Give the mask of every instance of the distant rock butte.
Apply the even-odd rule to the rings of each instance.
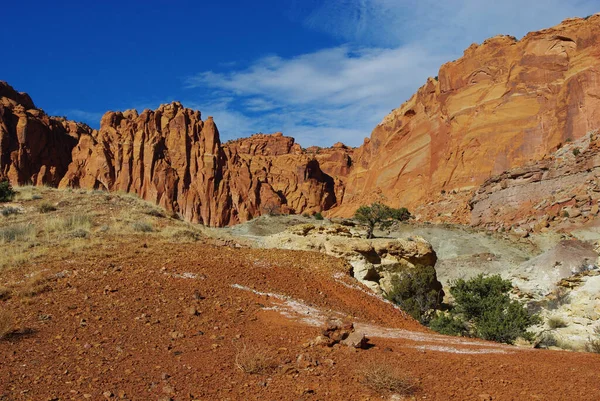
[[[536,168],[556,174],[569,170],[570,159],[583,168],[579,159],[567,158],[557,166],[552,155],[567,143],[579,140],[600,127],[600,14],[583,19],[569,19],[553,28],[531,33],[520,40],[500,35],[468,48],[461,59],[442,65],[438,77],[429,79],[407,102],[384,118],[360,148],[349,148],[339,143],[330,148],[302,148],[291,138],[279,134],[260,134],[222,144],[213,118],[202,121],[200,112],[187,109],[177,102],[161,106],[156,110],[105,113],[99,131],[62,118],[50,117],[36,107],[30,98],[0,81],[0,177],[8,177],[12,182],[95,188],[135,193],[189,220],[215,226],[235,224],[265,213],[310,213],[327,210],[331,216],[350,216],[358,206],[380,199],[394,207],[406,206],[424,221],[469,223],[492,226],[500,220],[509,225],[528,214],[529,203],[518,203],[518,213],[506,207],[504,196],[514,196],[515,191],[496,191],[496,184],[513,186],[514,169],[527,168],[537,178]],[[598,213],[591,200],[572,214]],[[546,195],[536,191],[536,202],[542,202]],[[586,148],[586,155],[594,152],[596,145]]]

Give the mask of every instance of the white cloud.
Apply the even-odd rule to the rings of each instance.
[[[329,146],[338,140],[357,147],[386,114],[406,100],[423,84],[428,76],[435,76],[441,64],[461,56],[465,47],[497,34],[509,34],[519,37],[530,31],[551,26],[570,16],[584,16],[597,11],[597,1],[583,1],[543,0],[527,2],[514,0],[495,1],[467,0],[442,2],[431,0],[323,0],[304,17],[307,27],[327,32],[344,40],[347,44],[289,58],[272,55],[257,60],[247,67],[234,69],[229,72],[204,71],[186,79],[187,89],[201,88],[212,92],[213,101],[199,109],[213,115],[223,137],[229,139],[259,131],[266,132],[281,131],[296,138],[303,146],[318,145]]]

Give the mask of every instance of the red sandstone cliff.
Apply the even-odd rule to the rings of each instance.
[[[202,122],[200,112],[184,108],[179,102],[160,106],[156,111],[146,110],[138,115],[136,111],[110,112],[104,115],[99,131],[83,136],[73,151],[73,160],[59,187],[77,186],[135,193],[144,199],[157,203],[170,211],[178,213],[186,220],[214,226],[220,226],[242,222],[264,213],[299,213],[326,210],[336,205],[335,179],[322,172],[315,158],[305,154],[292,138],[281,135],[257,135],[224,144],[220,143],[218,130],[212,118]]]
[[[240,222],[269,212],[300,213],[333,209],[331,215],[351,216],[357,207],[381,198],[393,206],[406,206],[425,220],[493,225],[496,219],[510,224],[528,213],[528,202],[517,204],[518,214],[499,206],[510,202],[511,191],[498,191],[494,183],[502,182],[511,187],[513,175],[526,180],[543,179],[542,175],[530,172],[540,168],[552,177],[588,167],[578,159],[576,165],[556,164],[550,156],[566,142],[578,141],[600,126],[600,14],[588,18],[567,20],[555,27],[527,35],[517,42],[513,37],[499,36],[468,48],[461,59],[443,65],[436,79],[431,78],[407,102],[386,117],[359,149],[350,149],[339,143],[328,149],[313,147],[304,150],[290,138],[279,134],[254,136],[222,144],[213,119],[201,120],[200,112],[186,109],[179,103],[165,104],[156,110],[110,112],[103,117],[99,131],[59,118],[49,117],[36,108],[29,97],[0,82],[0,176],[16,182],[129,191],[181,215],[190,221],[219,226]],[[591,145],[585,154],[595,156],[598,147]],[[519,173],[520,166],[529,166],[525,178]]]
[[[0,81],[0,178],[6,177],[16,184],[57,185],[65,173],[71,160],[71,151],[82,134],[91,132],[90,128],[83,124],[56,117],[49,117],[43,111],[36,108],[32,100],[27,94],[17,92],[5,82]]]
[[[542,158],[551,153],[568,140],[576,140],[592,130],[600,127],[600,14],[584,19],[570,19],[553,28],[531,33],[518,41],[511,37],[499,36],[468,48],[461,59],[442,65],[438,79],[430,79],[407,102],[387,116],[360,148],[355,151],[352,170],[348,177],[342,205],[334,211],[338,215],[350,215],[359,205],[367,203],[382,195],[392,206],[408,206],[412,211],[420,207],[422,216],[431,220],[445,214],[445,220],[468,222],[470,218],[467,203],[473,190],[491,176]],[[444,210],[443,202],[451,205]],[[449,194],[455,195],[449,202]],[[460,202],[451,201],[460,198]]]

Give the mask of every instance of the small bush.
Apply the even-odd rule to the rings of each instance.
[[[0,210],[0,214],[2,214],[2,216],[7,217],[11,215],[20,213],[20,209],[16,207],[9,206],[1,208]]]
[[[443,296],[441,289],[437,291],[433,289],[438,284],[436,274],[435,268],[431,266],[418,266],[412,269],[407,269],[403,272],[393,277],[391,283],[391,288],[386,298],[395,303],[404,311],[423,323],[428,319],[428,312],[437,309]]]
[[[144,213],[150,216],[155,217],[162,218],[166,217],[166,215],[164,211],[160,209],[156,208],[152,208],[144,210]]]
[[[9,181],[7,180],[3,180],[5,181],[0,181],[0,202],[7,202],[12,201],[16,193],[13,189]]]
[[[539,316],[535,314],[530,314],[527,309],[521,302],[510,299],[509,292],[512,288],[511,282],[503,279],[498,275],[487,277],[481,274],[467,281],[460,279],[453,284],[450,291],[455,301],[455,306],[451,313],[451,318],[457,319],[457,322],[450,322],[447,318],[436,323],[442,329],[447,325],[453,324],[451,327],[458,327],[458,323],[463,322],[470,328],[469,334],[488,340],[512,344],[519,337],[532,340],[532,334],[526,330],[531,326],[540,322]]]
[[[40,213],[47,213],[52,212],[57,210],[57,208],[53,205],[47,202],[43,202],[39,207],[38,209]]]
[[[600,326],[597,326],[594,330],[594,335],[589,337],[586,346],[586,351],[594,353],[600,354]]]
[[[31,196],[31,200],[39,200],[44,198],[39,194],[32,194]]]
[[[574,148],[572,151],[573,155],[576,157],[580,155],[580,149],[578,148]]]
[[[137,232],[153,232],[154,230],[153,225],[147,222],[139,221],[138,222],[134,222],[132,225],[133,230]]]
[[[561,319],[563,318],[556,316],[555,316],[548,318],[547,323],[547,324],[550,329],[564,328],[568,326],[564,319]]]
[[[320,213],[322,212],[317,212],[314,214],[314,218],[317,220],[324,220],[324,218],[322,214]]]
[[[275,365],[270,357],[266,353],[264,350],[254,347],[248,347],[245,343],[241,349],[239,349],[235,357],[235,366],[246,374],[263,374],[268,372],[273,369]]]
[[[369,365],[362,370],[362,383],[369,388],[379,393],[386,392],[395,393],[401,395],[411,395],[416,391],[417,387],[414,379],[405,375],[396,368],[379,363]]]
[[[5,338],[11,334],[14,330],[14,321],[12,316],[9,312],[5,311],[0,311],[0,340]]]
[[[29,224],[20,224],[16,225],[0,228],[0,242],[6,243],[8,242],[28,240],[33,236],[34,232],[33,225]]]
[[[450,314],[440,313],[430,321],[428,327],[433,330],[441,334],[447,335],[458,336],[463,336],[468,334],[468,330],[466,326],[464,321]]]
[[[536,348],[545,348],[556,347],[560,344],[556,338],[553,334],[547,332],[542,334],[539,340],[536,345]]]

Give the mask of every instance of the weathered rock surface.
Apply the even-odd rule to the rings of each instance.
[[[91,132],[90,128],[85,125],[57,117],[49,117],[41,110],[36,108],[32,100],[27,94],[18,92],[5,82],[0,81],[0,178],[7,178],[15,184],[57,185],[65,173],[71,160],[71,151],[81,135]]]
[[[431,78],[407,102],[387,116],[360,148],[354,152],[353,167],[348,177],[342,206],[335,210],[335,215],[349,215],[359,206],[370,202],[383,195],[391,206],[405,206],[412,210],[417,210],[423,219],[468,223],[470,215],[467,203],[473,191],[489,177],[543,158],[569,140],[577,140],[600,126],[600,14],[584,19],[570,19],[552,28],[530,33],[519,41],[507,36],[492,37],[480,45],[473,44],[466,50],[463,57],[440,67],[438,80]]]
[[[421,237],[416,236],[396,239],[386,238],[364,239],[355,231],[348,227],[336,224],[321,226],[310,224],[303,224],[291,228],[281,233],[267,237],[263,240],[267,247],[287,249],[308,250],[321,252],[348,260],[352,268],[352,275],[358,280],[376,292],[386,293],[390,290],[393,277],[408,269],[416,269],[426,266],[434,266],[437,260],[435,252],[429,243]],[[442,291],[442,285],[436,279],[435,290]]]
[[[510,170],[489,179],[478,189],[470,201],[470,206],[472,210],[470,223],[497,230],[511,230],[524,235],[533,232],[542,232],[549,229],[570,231],[573,227],[580,227],[595,219],[598,215],[600,196],[600,136],[596,129],[577,141],[571,142],[543,160]]]
[[[190,221],[213,226],[221,226],[242,222],[264,213],[298,213],[319,211],[330,208],[337,202],[334,179],[322,171],[317,160],[304,152],[294,140],[279,133],[271,135],[258,134],[251,137],[221,144],[217,127],[211,117],[202,122],[200,112],[184,108],[179,102],[160,106],[156,111],[146,110],[138,115],[135,110],[108,113],[103,117],[99,131],[81,138],[73,153],[73,160],[68,171],[60,183],[61,187],[76,186],[134,193],[145,199],[156,203]]]

